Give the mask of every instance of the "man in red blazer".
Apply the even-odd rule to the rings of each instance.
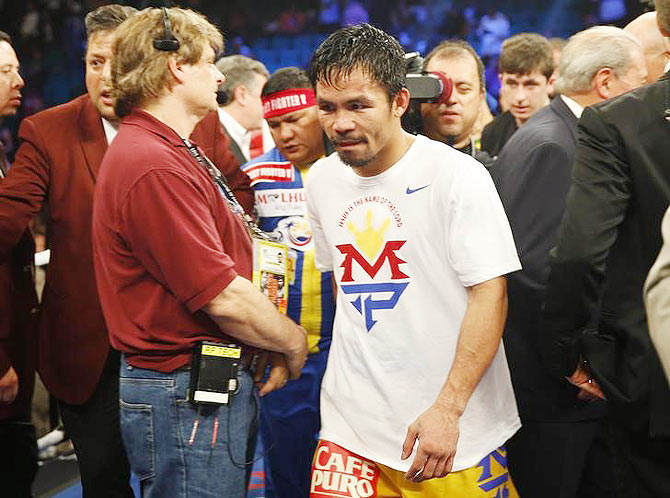
[[[44,202],[48,203],[47,231],[51,250],[51,260],[47,272],[39,329],[38,371],[49,391],[57,398],[65,428],[73,442],[79,463],[85,498],[124,497],[133,495],[128,483],[128,465],[119,430],[118,409],[119,354],[110,349],[106,327],[97,296],[92,259],[91,228],[93,193],[99,167],[109,142],[115,137],[118,121],[114,113],[109,70],[114,31],[135,9],[118,5],[104,5],[86,16],[88,45],[85,62],[87,93],[67,103],[39,113],[24,120],[19,129],[20,146],[10,173],[0,187],[0,262],[5,261],[27,226]],[[220,127],[217,116],[214,112],[200,123],[191,137],[220,168],[245,208],[250,209],[253,197],[246,176],[240,172],[236,160],[229,151],[227,139]]]
[[[35,343],[37,300],[33,278],[34,243],[30,230],[26,229],[20,236],[20,240],[4,260],[0,262],[0,447],[2,451],[0,458],[0,480],[3,491],[8,497],[31,498],[31,485],[37,470],[37,450],[34,427],[31,422],[31,406],[35,374]],[[0,116],[14,115],[21,101],[21,92],[24,82],[19,73],[19,63],[8,35],[0,30]],[[0,185],[4,180],[8,167],[3,148],[0,143]]]

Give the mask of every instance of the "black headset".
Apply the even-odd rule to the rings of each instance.
[[[153,41],[153,45],[156,50],[163,51],[177,51],[180,47],[180,42],[173,34],[171,30],[171,26],[167,10],[167,8],[161,7],[164,27],[164,31],[162,37]]]

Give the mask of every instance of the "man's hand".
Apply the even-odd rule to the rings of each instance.
[[[286,358],[290,378],[295,380],[299,377],[307,356],[307,335],[305,330],[290,319],[278,312],[270,300],[257,289],[253,285],[249,280],[238,275],[211,301],[202,308],[225,333],[239,340],[244,344],[264,350],[283,353]]]
[[[591,373],[580,364],[572,375],[566,379],[581,390],[578,395],[578,399],[591,401],[597,399],[606,399],[597,381],[592,377]]]
[[[9,370],[0,378],[0,402],[5,403],[9,403],[13,402],[18,392],[19,383],[17,375],[14,369],[10,366]]]
[[[304,328],[296,324],[287,318],[291,323],[295,331],[293,335],[292,347],[287,351],[285,356],[290,379],[294,380],[300,377],[302,369],[306,361],[308,349],[307,338],[307,334]]]
[[[259,395],[263,396],[273,391],[281,388],[285,386],[289,377],[289,370],[284,355],[277,353],[263,352],[259,357],[256,369],[254,373],[254,380],[259,390]],[[271,367],[268,379],[263,384],[261,381],[264,375],[268,360],[270,361]]]
[[[415,482],[419,482],[433,478],[444,477],[451,471],[459,434],[459,416],[454,413],[447,408],[436,403],[420,416],[409,426],[403,447],[401,459],[407,459],[411,454],[417,438],[419,442],[415,458],[410,468],[405,475],[406,479]]]

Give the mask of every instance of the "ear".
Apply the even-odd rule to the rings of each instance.
[[[405,112],[409,106],[410,100],[410,91],[406,88],[402,88],[393,100],[391,108],[392,113],[395,117],[400,118]]]
[[[184,65],[183,61],[177,59],[176,55],[170,55],[168,58],[168,69],[171,75],[173,76],[177,83],[182,83],[184,75]]]
[[[556,76],[556,71],[554,71],[554,72],[550,77],[547,82],[547,91],[548,95],[553,95],[554,93],[554,85],[556,81],[557,77]]]
[[[593,87],[601,99],[605,100],[611,97],[611,91],[612,81],[614,77],[614,74],[611,68],[607,67],[603,67],[597,71],[592,80],[593,84]]]
[[[246,102],[248,94],[248,88],[244,85],[238,85],[233,92],[232,101],[235,101],[241,104],[247,103]]]

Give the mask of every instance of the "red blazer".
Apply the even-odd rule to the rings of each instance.
[[[65,104],[43,111],[23,120],[19,130],[20,145],[10,172],[0,186],[0,263],[5,260],[44,201],[48,203],[47,231],[51,254],[42,301],[39,334],[38,371],[48,390],[57,398],[71,404],[80,404],[88,399],[96,387],[109,350],[108,336],[95,285],[91,241],[92,204],[95,181],[107,144],[100,116],[86,94]],[[212,113],[196,129],[192,137],[221,169],[246,207],[253,201],[248,179],[239,169],[234,156],[229,152],[227,138],[221,129],[216,113]]]

